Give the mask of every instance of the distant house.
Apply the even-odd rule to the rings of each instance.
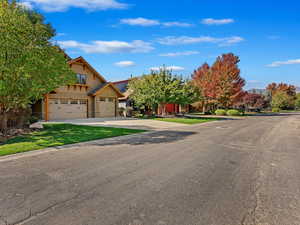
[[[254,88],[247,91],[247,92],[252,94],[256,94],[267,95],[267,90],[265,89],[258,89]]]
[[[118,99],[119,101],[118,107],[121,108],[125,109],[127,107],[133,107],[133,101],[129,98],[132,91],[128,90],[128,85],[130,81],[130,79],[127,80],[125,80],[113,82],[113,83],[119,90],[122,93],[123,97],[121,97]]]
[[[120,91],[123,95],[124,97],[119,98],[119,108],[123,108],[124,109],[127,107],[134,107],[134,101],[129,98],[131,93],[133,93],[128,89],[128,85],[130,81],[130,79],[126,80],[125,80],[113,82],[113,83]],[[189,106],[182,106],[178,104],[174,104],[170,103],[166,105],[166,111],[165,113],[170,115],[171,114],[177,114],[187,112],[189,111]],[[163,114],[163,110],[162,107],[158,107],[157,112],[155,112],[159,115]]]
[[[188,113],[189,111],[190,106],[188,105],[182,105],[170,103],[166,104],[165,112],[167,115],[171,115],[178,114]],[[158,107],[157,113],[158,115],[162,115],[163,113],[163,111],[162,107]]]
[[[71,68],[77,75],[77,84],[60,87],[47,94],[44,99],[33,105],[33,114],[45,120],[59,120],[83,118],[108,117],[113,117],[117,116],[118,99],[124,96],[114,84],[109,82],[99,73],[82,57],[77,58],[68,60],[68,63]]]

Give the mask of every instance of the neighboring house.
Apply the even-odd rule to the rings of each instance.
[[[113,83],[119,90],[123,95],[123,97],[119,98],[119,102],[118,107],[121,108],[125,109],[127,107],[131,107],[133,106],[133,102],[132,101],[129,97],[131,93],[129,89],[128,91],[128,85],[130,81],[129,79],[127,80],[125,80],[113,82]]]
[[[118,98],[124,97],[117,87],[112,83],[106,81],[104,77],[99,74],[82,56],[74,59],[70,59],[68,63],[72,69],[77,75],[77,83],[73,85],[70,85],[58,88],[45,96],[45,98],[32,106],[33,114],[47,121],[50,120],[59,120],[83,118],[112,117],[118,116],[117,115]]]
[[[254,88],[247,91],[249,93],[256,94],[267,95],[267,90],[265,89],[258,89]]]
[[[165,112],[167,115],[180,114],[188,113],[189,111],[190,106],[188,105],[182,105],[170,103],[168,104],[166,104]],[[158,115],[162,115],[163,114],[163,110],[162,107],[159,107],[157,113]]]
[[[131,92],[128,88],[128,83],[130,82],[130,78],[129,80],[125,80],[113,82],[113,83],[120,91],[124,96],[124,97],[119,98],[119,108],[123,108],[124,109],[127,107],[133,107],[133,102],[129,97],[131,93]],[[189,112],[189,106],[182,106],[178,104],[174,104],[170,103],[166,105],[166,114],[177,114]],[[158,115],[162,115],[163,113],[162,114],[163,111],[161,107],[158,107],[157,112]]]

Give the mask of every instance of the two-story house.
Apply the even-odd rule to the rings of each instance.
[[[119,89],[112,83],[106,81],[104,77],[99,74],[82,56],[74,59],[70,59],[68,63],[73,71],[77,74],[77,83],[73,85],[64,86],[57,89],[46,95],[44,99],[36,103],[33,107],[33,114],[47,121],[50,120],[61,120],[83,118],[112,117],[117,116],[118,99],[123,96]]]

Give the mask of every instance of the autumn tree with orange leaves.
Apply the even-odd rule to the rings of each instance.
[[[206,63],[197,69],[192,76],[194,84],[199,87],[202,92],[203,98],[203,111],[206,112],[208,108],[212,109],[219,108],[229,108],[233,106],[237,102],[238,102],[243,95],[243,88],[245,84],[245,80],[240,77],[240,70],[237,64],[240,62],[239,57],[231,53],[229,53],[218,57],[212,66],[210,66]]]
[[[277,93],[275,92],[281,91],[286,93],[287,95],[292,96],[296,96],[296,87],[293,85],[291,85],[283,83],[278,83],[280,84],[274,83],[272,83],[268,85],[267,88],[266,88],[270,95],[271,96],[273,96]]]
[[[267,86],[268,95],[269,99],[271,102],[272,108],[287,109],[292,109],[295,107],[296,93],[296,86],[283,83],[276,84],[278,83],[272,83]]]

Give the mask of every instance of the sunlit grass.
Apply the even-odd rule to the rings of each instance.
[[[10,139],[0,146],[0,156],[8,155],[23,152],[51,147],[88,141],[112,137],[127,135],[137,133],[144,132],[143,130],[139,130],[120,128],[100,127],[86,126],[67,124],[45,124],[43,130],[30,133],[23,136],[17,137]]]

